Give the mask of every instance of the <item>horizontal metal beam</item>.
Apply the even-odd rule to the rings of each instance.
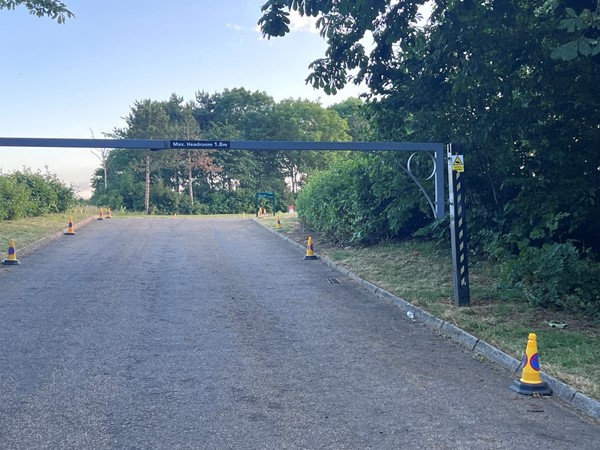
[[[52,147],[75,148],[115,148],[138,149],[169,149],[169,141],[161,140],[135,139],[74,139],[52,138],[0,138],[0,147]]]
[[[295,141],[230,141],[230,149],[258,150],[285,151],[285,150],[316,151],[324,151],[328,150],[341,151],[430,151],[443,150],[443,144],[437,143],[410,143],[388,142],[317,142]]]
[[[229,141],[230,149],[247,150],[288,151],[292,150],[299,151],[425,151],[443,151],[444,146],[440,143],[410,143],[388,142],[316,142],[294,141]],[[170,140],[130,139],[73,139],[51,138],[0,138],[0,147],[26,147],[99,148],[143,149],[158,150],[167,150],[172,148]]]

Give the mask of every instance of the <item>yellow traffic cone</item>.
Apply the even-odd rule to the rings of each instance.
[[[281,223],[279,214],[277,214],[276,219],[276,229],[280,229],[281,227]]]
[[[304,260],[314,260],[318,258],[315,254],[313,248],[313,244],[312,237],[308,237],[307,249],[306,256],[305,254]]]
[[[104,220],[104,213],[103,208],[99,208],[99,213],[98,220]]]
[[[74,230],[73,219],[71,216],[69,219],[67,231],[63,234],[68,235],[74,235],[76,234]]]
[[[530,332],[527,344],[525,358],[524,357],[522,376],[520,380],[517,380],[509,387],[516,392],[525,395],[531,395],[535,394],[544,395],[552,395],[552,390],[547,383],[542,380],[540,374],[540,367],[538,351],[537,347],[536,334]]]
[[[111,209],[109,206],[107,209],[106,215],[106,219],[110,219],[112,218],[111,213]]]
[[[9,242],[8,254],[7,258],[3,260],[3,265],[15,265],[20,264],[16,256],[15,244],[14,240],[11,239]]]

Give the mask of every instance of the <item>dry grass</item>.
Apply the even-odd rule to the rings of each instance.
[[[10,221],[0,221],[0,249],[4,250],[8,248],[8,244],[11,239],[15,239],[16,248],[18,254],[18,249],[25,247],[45,237],[61,231],[67,228],[70,216],[76,222],[98,214],[98,210],[95,207],[75,207],[65,213],[48,215]]]

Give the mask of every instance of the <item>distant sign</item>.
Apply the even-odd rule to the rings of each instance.
[[[464,172],[464,159],[463,155],[452,155],[452,170],[458,172]]]
[[[193,140],[170,140],[170,148],[193,149],[230,149],[230,141],[215,141]]]

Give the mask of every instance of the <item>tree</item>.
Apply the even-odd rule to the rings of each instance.
[[[371,124],[367,105],[360,99],[351,97],[340,103],[334,104],[328,108],[338,113],[341,118],[346,120],[348,124],[348,131],[353,141],[357,142],[362,141],[366,141],[370,139],[372,135]]]
[[[194,213],[203,212],[222,213],[252,210],[256,191],[275,191],[281,203],[278,207],[284,207],[290,199],[289,180],[295,192],[305,174],[326,164],[325,154],[317,152],[261,152],[242,150],[223,150],[207,152],[193,150],[174,150],[155,152],[143,152],[120,149],[110,152],[106,162],[112,167],[106,178],[100,168],[93,179],[95,201],[130,208],[140,204],[139,197],[133,191],[145,185],[144,208],[148,211]],[[147,139],[264,140],[344,141],[349,139],[347,122],[334,110],[324,108],[317,102],[290,99],[277,103],[264,92],[250,92],[240,87],[213,94],[197,93],[195,101],[186,103],[182,97],[172,94],[167,101],[144,100],[135,102],[129,115],[125,118],[127,126],[121,130],[115,130],[115,137]],[[109,189],[102,190],[103,179],[109,180]]]
[[[252,92],[242,88],[234,88],[210,95],[204,92],[197,92],[193,115],[198,122],[201,131],[207,139],[240,140],[265,140],[267,131],[269,127],[267,118],[275,103],[272,97],[263,92],[256,91]],[[212,186],[231,191],[239,189],[263,190],[261,183],[268,179],[277,178],[277,167],[269,164],[265,156],[257,153],[243,150],[220,152],[214,155],[216,165],[222,169],[218,172],[211,172],[211,177]]]
[[[600,0],[590,0],[586,1],[561,2],[567,5],[561,5],[564,10],[563,16],[558,25],[558,29],[563,30],[570,35],[574,35],[570,41],[555,48],[552,53],[552,58],[568,61],[580,57],[591,57],[600,54]],[[548,7],[557,6],[555,2],[547,2]]]
[[[161,102],[149,100],[136,101],[129,114],[125,119],[128,128],[121,130],[115,130],[114,134],[124,138],[133,139],[167,139],[169,134],[169,119],[166,111]],[[152,152],[148,150],[143,153],[144,161],[140,165],[140,161],[131,162],[137,170],[141,170],[145,172],[145,210],[146,214],[150,214],[150,196],[152,160]],[[159,160],[160,156],[153,158]]]
[[[323,108],[320,103],[307,100],[286,99],[275,105],[266,120],[268,133],[265,139],[279,141],[351,141],[346,120],[341,118],[335,110]],[[305,151],[286,151],[277,153],[280,169],[285,176],[290,179],[292,194],[296,194],[299,188],[302,175],[310,171],[324,166],[326,157],[324,153]]]
[[[60,24],[64,23],[68,18],[72,18],[75,16],[62,1],[54,0],[0,0],[0,9],[6,9],[13,10],[18,6],[25,6],[32,15],[39,17],[47,16],[55,20]]]
[[[187,181],[187,189],[190,201],[190,204],[193,208],[195,202],[194,195],[194,182],[195,180],[194,171],[206,174],[210,172],[220,170],[214,164],[211,152],[198,150],[181,150],[177,152],[170,152],[174,157],[172,170],[174,168],[175,189],[179,190],[183,183],[179,182],[179,170],[182,169],[184,177]],[[200,140],[202,136],[197,122],[194,117],[194,112],[195,102],[190,102],[184,103],[184,99],[173,93],[169,100],[164,103],[171,127],[171,134],[173,139]]]
[[[99,148],[95,149],[90,149],[91,153],[99,159],[103,173],[104,186],[104,190],[107,190],[108,186],[108,157],[112,149],[104,148]],[[94,132],[90,129],[91,134],[93,139],[95,139]]]
[[[423,0],[405,0],[401,2],[393,2],[385,0],[365,1],[346,1],[333,2],[326,0],[319,0],[300,2],[293,0],[268,0],[262,7],[263,15],[258,21],[264,36],[269,37],[283,36],[289,32],[289,10],[297,11],[302,15],[318,17],[317,24],[322,37],[326,38],[328,46],[325,57],[314,61],[310,66],[312,72],[307,80],[316,88],[321,88],[328,94],[334,94],[340,89],[344,87],[350,78],[357,83],[366,81],[371,87],[379,82],[380,72],[390,61],[397,51],[413,42],[415,38],[415,24],[419,18],[418,8],[427,2]],[[371,33],[375,44],[373,51],[368,56],[362,40],[367,32]],[[356,69],[358,74],[349,76]]]
[[[597,0],[564,0],[541,2],[530,0],[494,0],[483,2],[472,0],[438,0],[432,3],[432,14],[428,24],[418,23],[419,8],[424,2],[419,0],[354,2],[271,0],[265,4],[260,22],[264,35],[279,36],[288,32],[285,20],[290,9],[318,18],[317,24],[329,44],[325,57],[314,62],[308,81],[328,92],[334,92],[349,82],[366,82],[370,89],[370,109],[374,113],[376,137],[385,140],[459,142],[470,163],[467,176],[471,214],[483,236],[507,236],[507,246],[515,251],[522,245],[576,239],[584,245],[600,250],[600,184],[597,128],[600,124],[600,91],[591,88],[600,75],[600,59],[581,58],[565,63],[550,56],[565,35],[557,27],[566,8],[572,7],[580,16],[586,8],[591,11]],[[369,33],[375,44],[368,55],[363,42]]]
[[[269,0],[265,5],[260,23],[265,36],[285,36],[289,9],[314,17],[329,46],[324,57],[312,63],[309,82],[331,94],[351,81],[366,83],[370,87],[369,106],[374,122],[373,129],[377,140],[458,142],[467,162],[465,176],[472,249],[502,261],[505,284],[521,291],[530,303],[598,313],[598,283],[565,271],[563,267],[590,267],[591,258],[600,254],[600,134],[600,90],[592,88],[600,77],[598,0],[486,0],[436,0],[431,2],[432,14],[427,24],[418,22],[418,8],[425,2],[416,0],[330,1]],[[395,175],[380,172],[371,185],[381,190],[373,193],[371,202],[389,199]],[[367,54],[363,38],[373,36],[372,50]],[[393,166],[396,156],[388,159],[386,166]],[[596,273],[592,270],[578,269],[577,273]]]

